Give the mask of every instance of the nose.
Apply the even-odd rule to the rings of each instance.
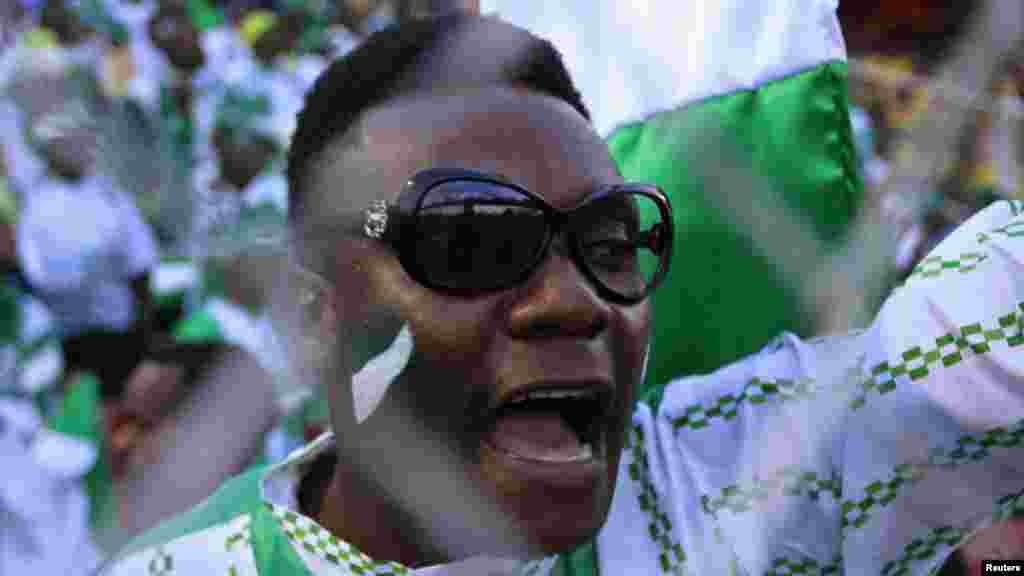
[[[594,339],[606,329],[612,312],[609,303],[600,297],[569,257],[563,242],[556,240],[544,261],[517,292],[508,316],[508,329],[512,338],[553,338]]]

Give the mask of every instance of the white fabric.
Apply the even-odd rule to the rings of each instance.
[[[538,3],[515,0],[480,0],[481,12],[494,14],[550,40],[558,47],[592,114],[595,127],[604,136],[621,124],[642,120],[653,113],[711,97],[753,88],[832,60],[845,60],[845,49],[835,12],[839,0],[719,0],[715,2],[681,2],[677,0],[646,0],[635,2],[577,0]]]
[[[4,473],[0,480],[0,574],[86,576],[99,566],[100,556],[89,535],[87,500],[80,486],[80,476],[93,465],[96,455],[90,446],[74,439],[42,430],[40,418],[30,404],[0,398],[0,459],[4,464]]]
[[[57,383],[63,369],[63,357],[57,340],[53,337],[52,341],[22,360],[18,375],[20,391],[35,394]],[[57,326],[52,314],[43,304],[33,297],[23,296],[19,301],[22,316],[19,340],[22,345],[32,346],[36,342],[56,335]]]
[[[205,306],[217,323],[226,342],[235,345],[251,354],[264,369],[273,374],[281,373],[286,366],[282,350],[273,329],[272,323],[266,314],[252,314],[235,304],[220,298],[212,298]]]
[[[200,274],[195,264],[191,262],[164,262],[159,265],[151,276],[151,290],[156,294],[170,294],[188,291],[197,288],[200,284]]]
[[[639,406],[633,423],[642,433],[642,453],[633,448],[624,454],[610,519],[598,541],[600,564],[604,573],[656,573],[658,555],[677,543],[687,555],[680,573],[707,574],[737,573],[755,575],[813,562],[817,570],[837,564],[845,574],[897,573],[887,564],[906,565],[909,574],[927,574],[941,564],[958,543],[996,518],[999,500],[1024,492],[1024,347],[1024,262],[1024,205],[1000,202],[966,222],[931,254],[937,274],[914,276],[888,300],[870,328],[865,332],[804,342],[792,336],[783,337],[760,353],[707,376],[679,379],[668,386],[658,407]],[[810,476],[791,493],[784,492],[786,468]],[[972,252],[983,255],[976,268],[950,267]],[[842,527],[843,518],[855,522],[862,504],[867,507],[866,524]],[[651,523],[667,528],[656,541],[644,528]],[[641,500],[656,501],[657,512],[642,508]],[[841,491],[837,498],[824,483],[832,480]],[[763,382],[778,385],[776,393],[764,393]],[[645,467],[648,472],[635,481],[630,477]],[[943,526],[953,535],[942,541]]]
[[[131,279],[154,268],[158,261],[156,245],[151,231],[131,199],[98,178],[89,178],[75,186],[49,179],[26,198],[17,231],[19,260],[29,281],[45,295],[45,300],[58,319],[63,335],[72,335],[90,327],[123,330],[131,326],[136,317],[136,301],[130,285]]]
[[[246,206],[252,208],[265,204],[269,204],[283,214],[287,214],[287,179],[281,171],[275,170],[269,170],[255,177],[243,193],[243,201]]]

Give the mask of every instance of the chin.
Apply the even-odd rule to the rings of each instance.
[[[545,556],[569,552],[594,539],[605,522],[610,507],[615,479],[608,462],[602,455],[588,461],[571,463],[543,463],[521,459],[504,453],[485,444],[481,449],[481,464],[485,482],[490,485],[489,492],[495,495],[500,509],[512,519],[527,538],[529,556]]]

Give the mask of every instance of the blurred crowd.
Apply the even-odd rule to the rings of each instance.
[[[4,463],[27,457],[42,472],[13,481],[31,492],[42,477],[54,481],[58,521],[39,528],[28,510],[23,522],[0,526],[5,574],[26,562],[40,573],[55,573],[59,566],[32,563],[34,558],[66,558],[66,568],[78,573],[134,534],[198,502],[226,478],[253,464],[280,457],[318,433],[317,403],[287,398],[271,380],[279,365],[266,312],[267,291],[257,272],[267,258],[244,248],[255,241],[281,237],[287,213],[284,155],[304,93],[331,60],[353,48],[361,37],[387,24],[410,6],[381,2],[130,0],[45,0],[5,3],[0,64],[0,241],[3,270],[0,301],[2,395],[0,429],[8,445]],[[241,351],[255,374],[241,391],[228,384],[205,386],[221,395],[186,401],[196,383],[217,378],[212,367],[225,365],[230,351]],[[238,439],[237,447],[223,443],[224,455],[173,452],[186,444],[178,433],[199,434],[198,413],[216,407],[221,413],[203,421],[217,426],[216,433]],[[207,482],[184,488],[175,485],[173,468],[194,465],[198,459],[213,463]],[[70,557],[67,543],[44,529],[90,535]],[[2,508],[18,514],[26,497],[5,492]],[[66,551],[53,556],[16,545],[24,540]],[[152,493],[167,493],[154,504]]]
[[[4,5],[0,73],[0,311],[0,458],[5,464],[24,457],[48,472],[26,477],[23,493],[0,491],[0,509],[28,516],[24,499],[45,479],[66,496],[53,516],[67,520],[52,534],[72,534],[66,526],[86,527],[90,538],[67,565],[71,575],[164,517],[193,506],[222,480],[256,463],[279,459],[323,430],[324,412],[316,393],[291,395],[273,377],[281,367],[268,314],[268,278],[274,257],[246,247],[281,236],[287,216],[286,151],[304,95],[331,60],[353,49],[366,35],[414,11],[414,3],[365,0],[14,0]],[[986,87],[989,105],[977,109],[960,140],[957,158],[934,188],[882,195],[887,175],[905,152],[902,137],[930,109],[929,78],[936,65],[911,49],[864,46],[850,46],[856,73],[851,75],[852,122],[867,188],[877,192],[866,205],[896,230],[889,286],[943,264],[921,260],[951,229],[997,198],[1023,198],[1017,125],[1022,109],[1024,70],[1010,58]],[[221,406],[220,435],[237,438],[240,446],[222,460],[191,450],[173,452],[201,410]],[[189,391],[217,379],[215,365],[239,349],[256,375],[240,397],[234,390],[188,404]],[[34,554],[16,544],[20,537],[67,549],[68,542],[11,522],[0,526],[0,560]],[[175,466],[214,466],[205,485],[175,486]]]

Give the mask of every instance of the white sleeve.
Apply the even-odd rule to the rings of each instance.
[[[846,574],[893,573],[925,574],[941,566],[950,553],[976,531],[1010,513],[1024,490],[1024,277],[1024,204],[1004,201],[992,205],[960,226],[916,267],[908,281],[887,300],[865,340],[866,371],[853,399],[843,444],[844,568]]]
[[[841,382],[858,355],[861,333],[805,342],[787,334],[753,356],[708,375],[680,379],[668,384],[656,404],[639,404],[623,456],[609,520],[597,541],[599,564],[613,573],[720,574],[765,574],[811,560],[822,570],[835,565],[840,545],[838,494],[841,485],[837,452],[842,436],[843,387],[838,394],[828,394],[830,383]]]

